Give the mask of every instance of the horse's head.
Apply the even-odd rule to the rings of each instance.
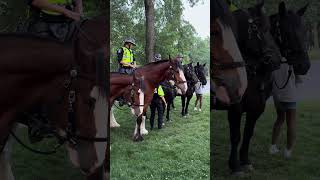
[[[213,17],[211,21],[211,45],[212,49],[211,54],[211,67],[210,76],[213,81],[212,85],[216,85],[220,91],[216,93],[217,98],[221,101],[226,104],[234,103],[235,102],[239,102],[247,87],[247,76],[242,56],[238,47],[234,32],[236,32],[235,27],[235,22],[233,17],[229,11],[229,9],[224,0],[217,0],[213,2]]]
[[[248,65],[248,72],[256,74],[257,73],[269,73],[279,68],[281,61],[281,55],[279,49],[270,33],[270,26],[269,17],[265,13],[263,9],[264,1],[263,1],[250,8],[246,10],[239,10],[233,13],[237,20],[238,30],[239,35],[238,37],[238,41],[242,52]]]
[[[75,53],[75,61],[73,65],[77,72],[71,73],[73,77],[69,89],[69,97],[65,108],[69,110],[69,122],[64,123],[59,132],[67,139],[67,147],[71,161],[74,165],[78,167],[86,174],[90,174],[102,165],[105,158],[107,143],[107,132],[108,112],[107,95],[108,91],[107,84],[107,68],[105,48],[108,43],[107,36],[108,29],[106,25],[106,19],[100,17],[91,19],[85,21],[80,28],[77,37],[74,47]]]
[[[142,115],[144,107],[144,97],[145,91],[144,76],[138,77],[135,72],[133,75],[133,82],[129,89],[126,90],[123,96],[129,104],[130,104],[132,113],[138,117],[138,116]]]
[[[202,65],[198,62],[196,66],[194,68],[195,73],[200,81],[202,85],[206,85],[207,83],[205,72],[205,67],[206,63],[205,63]]]
[[[302,16],[303,16],[308,6],[308,4],[300,9],[296,12],[287,9],[284,2],[279,3],[279,10],[278,14],[270,16],[271,24],[271,32],[277,43],[279,45],[282,56],[286,58],[289,64],[291,64],[294,66],[295,71],[301,69],[302,71],[296,73],[305,74],[310,67],[310,63],[309,58],[307,51],[306,42],[307,35],[305,27]],[[295,68],[295,67],[299,66],[302,68]]]
[[[196,74],[193,66],[192,63],[187,64],[183,65],[184,71],[185,76],[187,81],[189,81],[189,83],[193,84],[193,85],[197,83],[199,80]]]
[[[170,68],[167,75],[169,77],[166,79],[175,81],[176,86],[180,89],[181,89],[183,95],[184,94],[185,94],[188,88],[186,78],[183,69],[182,62],[180,60],[176,59],[170,59],[169,62]]]

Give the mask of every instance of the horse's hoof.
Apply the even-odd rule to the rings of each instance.
[[[244,171],[249,172],[253,172],[254,170],[254,168],[252,164],[244,164],[246,165],[241,165],[241,167]]]
[[[141,134],[143,135],[147,135],[148,133],[149,132],[145,129],[141,129]]]
[[[187,118],[187,116],[185,115],[182,117]]]
[[[140,135],[135,135],[133,138],[134,143],[135,142],[139,142],[143,141],[143,137]]]

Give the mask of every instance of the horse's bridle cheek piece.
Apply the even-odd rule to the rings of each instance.
[[[77,135],[76,128],[76,121],[75,106],[77,93],[75,83],[72,83],[77,80],[78,75],[77,71],[74,67],[70,72],[70,79],[66,80],[65,84],[69,84],[64,88],[68,91],[68,124],[66,130],[66,137],[61,137],[63,140],[63,138],[71,144],[73,145],[77,145],[79,139],[80,140],[91,142],[105,142],[107,141],[107,137],[86,137],[79,135]]]

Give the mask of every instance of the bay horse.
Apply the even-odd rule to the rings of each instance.
[[[244,10],[240,9],[234,12],[233,15],[237,23],[237,42],[246,63],[246,68],[248,76],[248,86],[240,102],[232,104],[227,107],[230,132],[230,137],[231,147],[229,159],[229,166],[233,174],[237,175],[241,175],[244,170],[253,170],[252,164],[248,157],[249,146],[250,140],[253,135],[255,124],[257,120],[264,111],[266,102],[271,93],[272,87],[272,72],[280,67],[281,57],[280,52],[270,33],[269,19],[265,14],[263,10],[264,1],[262,1],[254,6]],[[241,117],[244,112],[246,112],[246,118],[242,143],[239,153],[239,161],[238,158],[238,145],[241,139],[240,130]]]
[[[236,37],[236,27],[235,20],[229,10],[229,8],[224,0],[215,0],[212,7],[213,17],[211,20],[210,44],[211,50],[210,80],[211,80],[210,86],[211,94],[210,99],[211,109],[217,109],[216,100],[217,99],[224,104],[232,104],[240,101],[247,87],[247,76],[245,68],[245,64],[237,44]]]
[[[48,39],[28,35],[10,34],[0,34],[0,40],[1,57],[0,62],[1,84],[5,87],[0,90],[1,109],[0,112],[0,168],[0,180],[14,179],[10,166],[9,158],[11,149],[7,143],[14,136],[14,130],[15,124],[19,122],[17,118],[18,114],[23,113],[27,113],[34,107],[40,105],[45,105],[50,107],[47,112],[55,136],[61,145],[65,144],[71,161],[75,167],[79,167],[88,180],[97,173],[102,174],[103,179],[107,179],[102,167],[104,162],[107,149],[107,132],[108,114],[105,109],[108,105],[107,96],[108,92],[106,74],[108,70],[106,62],[109,56],[107,48],[109,27],[107,24],[107,17],[103,16],[100,16],[82,21],[76,27],[76,31],[72,39],[71,43],[62,43]],[[27,121],[20,121],[28,126]]]
[[[182,93],[186,93],[188,87],[186,81],[183,71],[181,63],[178,59],[171,59],[167,60],[163,60],[155,62],[150,63],[136,69],[135,72],[135,76],[140,79],[143,78],[144,82],[144,92],[143,115],[138,117],[133,137],[133,141],[142,141],[143,139],[142,135],[149,134],[145,127],[145,122],[147,109],[149,106],[153,97],[154,90],[159,84],[165,80],[173,80],[178,88],[181,89]]]

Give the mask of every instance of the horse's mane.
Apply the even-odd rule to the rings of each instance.
[[[154,62],[150,62],[150,63],[144,65],[144,66],[138,68],[148,68],[148,67],[160,64],[169,62],[171,60],[165,59],[167,60],[162,60]],[[177,67],[181,69],[183,69],[182,64],[177,61],[176,64],[177,62]]]

